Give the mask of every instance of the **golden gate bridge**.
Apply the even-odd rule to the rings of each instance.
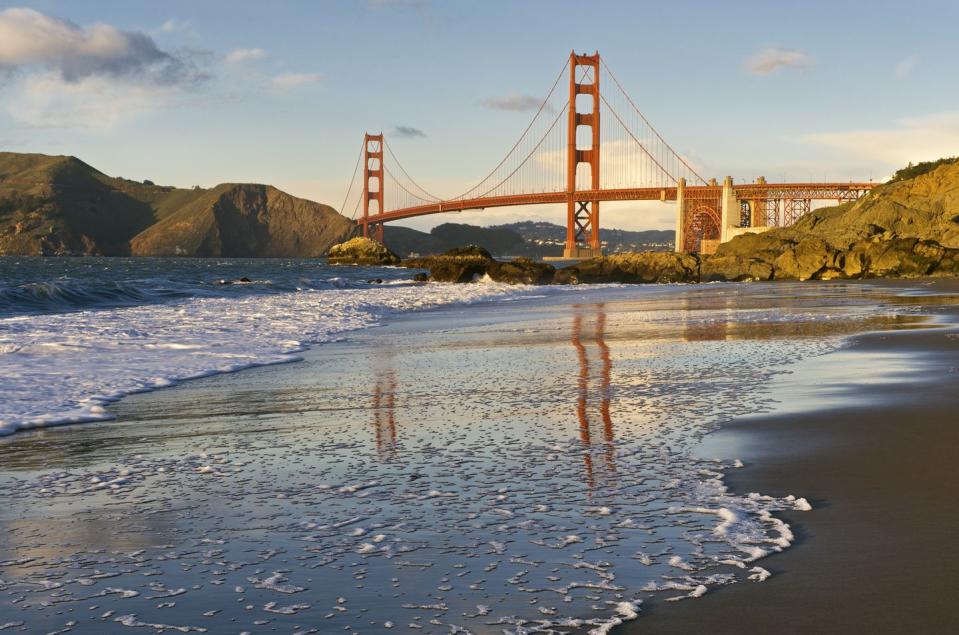
[[[768,183],[761,176],[755,183],[739,184],[727,176],[722,184],[702,176],[683,155],[677,153],[646,118],[599,55],[582,55],[572,52],[529,124],[499,163],[481,180],[457,196],[443,197],[432,194],[411,177],[382,134],[366,134],[341,211],[346,211],[362,164],[362,187],[357,189],[353,217],[361,227],[363,235],[383,240],[383,226],[386,222],[432,214],[519,205],[565,204],[567,211],[564,257],[579,258],[601,255],[600,226],[600,202],[648,200],[677,203],[676,250],[708,253],[735,235],[789,225],[811,210],[814,201],[854,201],[874,186],[872,182]],[[568,92],[559,88],[564,76],[568,76]]]

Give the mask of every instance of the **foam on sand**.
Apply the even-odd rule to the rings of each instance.
[[[209,298],[195,297],[171,303],[0,318],[0,375],[3,379],[4,398],[0,403],[0,436],[27,429],[111,419],[105,406],[123,396],[173,385],[179,381],[238,371],[252,367],[296,361],[309,345],[334,341],[348,331],[375,326],[387,316],[449,305],[521,298],[531,294],[527,288],[492,283],[479,285],[415,285],[398,283],[370,288],[324,288],[266,295]]]

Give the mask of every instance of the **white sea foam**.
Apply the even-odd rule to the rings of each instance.
[[[477,285],[390,285],[365,289],[328,289],[228,298],[193,298],[181,302],[65,313],[0,318],[0,375],[3,379],[3,398],[0,402],[0,437],[25,429],[111,419],[104,406],[128,394],[170,386],[179,381],[265,365],[294,361],[311,344],[334,341],[345,332],[375,325],[389,315],[447,305],[520,298],[530,295],[527,288],[492,283]]]

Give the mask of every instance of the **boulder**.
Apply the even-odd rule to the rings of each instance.
[[[491,261],[487,269],[487,273],[491,279],[497,282],[503,282],[513,284],[551,284],[556,270],[552,265],[537,262],[525,257],[520,257],[508,262]]]
[[[553,283],[562,284],[601,283],[652,283],[699,282],[699,258],[693,254],[662,252],[644,252],[617,254],[590,259],[556,271]]]
[[[852,246],[846,256],[847,263],[844,271],[848,273],[861,268],[857,277],[913,277],[929,275],[937,271],[950,273],[954,271],[955,254],[958,250],[945,248],[937,242],[912,238],[896,238],[889,240],[878,240],[860,241]]]
[[[821,238],[807,237],[793,245],[785,247],[784,251],[772,262],[774,279],[788,279],[805,280],[817,278],[822,278],[824,274],[829,275],[829,272],[839,272],[842,268],[842,258],[839,252],[831,247]]]
[[[742,256],[712,256],[703,257],[700,266],[700,281],[704,282],[719,281],[758,281],[772,279],[773,269],[772,265],[759,259]]]
[[[493,260],[493,258],[489,251],[482,247],[470,244],[465,246],[451,249],[441,254],[446,257],[459,258],[478,258],[488,260]]]
[[[451,249],[440,256],[430,256],[408,259],[402,262],[402,266],[410,268],[429,269],[429,279],[438,282],[447,282],[460,283],[471,282],[475,279],[486,274],[491,264],[495,262],[487,250],[474,245]]]
[[[492,261],[465,257],[459,258],[439,256],[434,258],[429,265],[429,279],[436,282],[444,282],[461,283],[472,282],[486,274],[489,265]]]
[[[342,243],[331,246],[327,257],[329,264],[383,265],[395,265],[400,263],[400,258],[382,244],[372,239],[361,237],[357,237]]]

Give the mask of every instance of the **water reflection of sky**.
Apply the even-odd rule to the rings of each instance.
[[[787,543],[788,533],[767,511],[795,507],[795,501],[736,497],[724,491],[721,476],[732,464],[694,458],[692,450],[702,435],[722,420],[772,408],[769,379],[804,359],[836,349],[842,333],[916,324],[916,309],[854,286],[788,296],[771,296],[768,285],[678,288],[635,302],[584,302],[532,313],[528,307],[499,308],[495,319],[473,307],[452,321],[448,313],[361,335],[357,341],[315,349],[302,364],[216,377],[120,402],[117,422],[16,437],[3,443],[0,518],[0,621],[22,622],[30,631],[53,631],[73,622],[73,633],[98,633],[127,626],[161,630],[163,625],[220,632],[449,632],[461,628],[476,633],[575,631],[575,619],[602,624],[652,593],[680,599],[756,575],[754,556]]]

